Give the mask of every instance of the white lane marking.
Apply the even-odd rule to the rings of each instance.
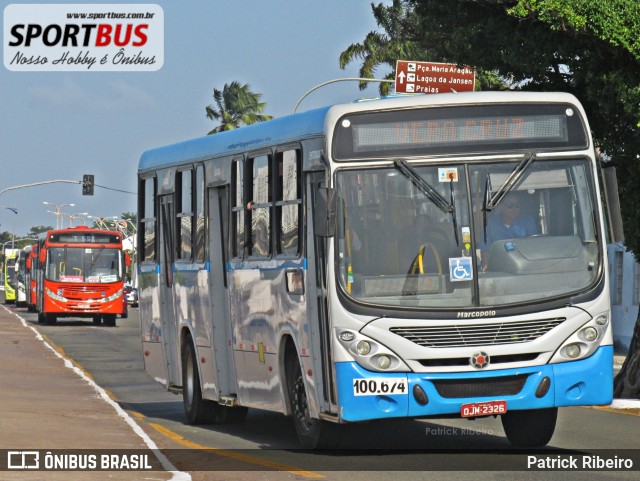
[[[21,321],[22,325],[30,329],[34,332],[37,339],[39,340],[59,358],[63,360],[65,367],[69,368],[92,387],[93,387],[102,399],[114,408],[116,412],[133,430],[139,436],[140,436],[149,449],[154,453],[158,460],[166,471],[172,473],[172,478],[168,481],[192,481],[190,474],[178,470],[160,450],[155,443],[133,419],[126,411],[107,394],[105,390],[88,377],[82,370],[77,367],[67,358],[58,352],[51,344],[46,341],[38,331],[34,327],[29,325],[24,318],[4,306],[0,306],[8,312],[14,315]]]

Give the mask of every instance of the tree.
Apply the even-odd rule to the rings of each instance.
[[[636,60],[640,60],[640,24],[638,20],[640,16],[640,4],[635,0],[610,0],[606,1],[582,0],[518,0],[509,13],[522,18],[532,18],[537,19],[549,25],[554,30],[571,30],[592,35],[615,46],[626,50],[634,56]]]
[[[55,228],[52,226],[46,226],[40,225],[42,226],[32,226],[27,235],[28,237],[32,237],[37,238],[39,234],[46,232],[50,230],[53,230]]]
[[[206,116],[210,119],[221,123],[207,134],[209,135],[224,131],[236,129],[244,125],[248,125],[259,122],[270,120],[273,116],[262,114],[266,103],[260,102],[261,94],[252,93],[248,84],[242,85],[235,81],[229,84],[225,84],[222,90],[214,89],[213,95],[214,101],[214,105],[210,105],[206,107]]]
[[[475,0],[406,0],[401,4],[416,17],[410,24],[408,40],[417,51],[428,52],[429,60],[474,66],[480,72],[493,72],[513,90],[560,91],[572,92],[581,102],[587,112],[596,148],[617,167],[620,197],[624,200],[621,207],[627,247],[638,255],[640,248],[640,192],[636,187],[640,181],[640,68],[640,7],[636,0]],[[623,371],[616,379],[616,395],[640,397],[640,318]],[[384,50],[376,46],[375,53]]]
[[[339,61],[340,66],[343,70],[348,64],[359,59],[363,61],[359,71],[360,78],[375,78],[376,69],[385,64],[392,69],[383,77],[386,81],[395,79],[396,60],[440,61],[436,50],[420,41],[420,23],[421,19],[416,13],[412,0],[393,0],[393,4],[389,6],[371,4],[374,17],[378,25],[384,32],[371,31],[361,43],[352,44],[340,54]],[[479,69],[476,74],[476,88],[482,90],[490,89],[494,90],[506,88],[505,80],[501,78],[493,71]],[[379,88],[380,95],[384,96],[389,94],[390,88],[390,83],[380,83]],[[361,91],[367,86],[367,82],[363,81],[358,84]]]
[[[396,61],[405,59],[416,60],[424,60],[428,55],[428,51],[419,47],[414,40],[417,36],[416,27],[417,18],[412,7],[407,0],[393,0],[393,4],[389,6],[371,4],[373,14],[378,26],[382,28],[384,32],[373,31],[367,34],[363,42],[352,44],[340,54],[339,61],[340,68],[344,69],[349,63],[358,59],[364,60],[358,73],[361,78],[375,78],[376,69],[381,66],[386,65],[392,69],[383,78],[387,80],[394,80]],[[382,96],[389,95],[390,83],[380,83],[379,91]],[[368,82],[362,81],[358,85],[361,91],[366,87]]]

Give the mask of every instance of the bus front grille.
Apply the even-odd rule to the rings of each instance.
[[[394,327],[389,330],[402,337],[423,347],[436,348],[450,348],[476,346],[511,344],[530,342],[544,335],[565,321],[565,318],[554,318],[529,321],[522,321],[460,325],[424,327]]]
[[[527,379],[528,375],[516,375],[512,376],[496,377],[480,379],[463,379],[443,380],[433,381],[434,386],[441,397],[450,399],[457,398],[484,397],[490,397],[516,395],[522,390]]]

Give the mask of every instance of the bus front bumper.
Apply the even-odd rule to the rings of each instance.
[[[567,406],[594,405],[609,405],[613,400],[613,346],[601,346],[591,357],[578,361],[504,370],[430,374],[420,373],[383,373],[367,371],[354,362],[336,363],[336,369],[339,397],[340,418],[344,421],[351,422],[398,417],[417,417],[460,414],[462,405],[495,401],[506,401],[507,410],[520,410]],[[548,389],[543,389],[548,383]]]

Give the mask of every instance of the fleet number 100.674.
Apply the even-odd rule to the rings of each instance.
[[[382,379],[354,379],[353,384],[354,396],[377,395],[406,394],[406,379],[402,378],[386,378]]]

